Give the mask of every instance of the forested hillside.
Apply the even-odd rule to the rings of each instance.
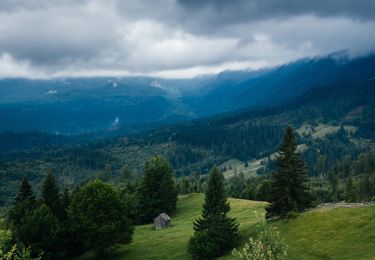
[[[29,149],[7,150],[9,140],[22,140],[16,136],[4,137],[3,147],[1,155],[1,177],[4,184],[1,194],[1,204],[10,202],[15,193],[15,188],[22,176],[27,176],[33,183],[38,184],[48,170],[52,170],[64,185],[71,187],[83,181],[96,177],[108,180],[119,179],[126,172],[130,171],[132,178],[136,178],[142,174],[144,161],[153,155],[162,154],[167,157],[174,167],[176,176],[187,176],[193,174],[206,174],[214,164],[220,165],[231,159],[237,159],[245,163],[258,158],[269,158],[278,149],[285,126],[290,125],[298,132],[298,142],[302,144],[301,151],[307,163],[309,175],[314,176],[320,175],[317,168],[318,161],[324,159],[324,167],[326,172],[339,162],[355,160],[361,153],[373,148],[375,119],[374,103],[375,97],[375,79],[360,82],[344,82],[322,88],[315,88],[296,98],[271,108],[245,110],[194,121],[162,127],[142,133],[89,144],[57,146],[67,141],[56,141],[53,137],[51,142],[56,146],[42,148],[43,144],[32,148],[27,145],[18,146]],[[264,172],[272,171],[272,160],[262,166]]]

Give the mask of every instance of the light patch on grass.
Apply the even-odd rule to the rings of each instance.
[[[227,179],[232,177],[236,175],[237,174],[243,173],[245,177],[246,178],[255,177],[258,169],[262,168],[264,166],[260,163],[267,161],[267,157],[261,159],[248,161],[248,167],[245,167],[245,163],[238,160],[230,160],[220,165],[219,164],[219,169],[223,170],[223,177]]]
[[[301,136],[311,134],[312,138],[315,139],[320,138],[324,138],[326,135],[335,133],[342,127],[340,126],[335,126],[327,124],[321,124],[317,126],[307,125],[307,124],[302,126],[298,129],[295,131]],[[357,131],[357,127],[349,125],[344,125],[343,127],[346,132],[350,134],[354,133]]]

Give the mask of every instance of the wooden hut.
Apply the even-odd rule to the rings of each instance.
[[[154,222],[155,229],[159,229],[168,228],[170,225],[171,220],[169,216],[165,213],[161,213],[160,215],[155,218],[154,218],[153,222]]]

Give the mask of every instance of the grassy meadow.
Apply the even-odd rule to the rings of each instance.
[[[302,214],[293,220],[272,222],[271,225],[277,226],[282,233],[288,245],[288,259],[375,259],[375,205],[370,207],[329,209],[318,209]],[[177,210],[172,217],[172,227],[164,230],[154,230],[151,225],[136,226],[132,244],[118,247],[107,259],[191,259],[187,251],[187,244],[190,237],[193,233],[193,219],[199,217],[204,198],[204,194],[192,194],[183,197],[179,197]],[[253,229],[255,223],[264,219],[264,208],[267,203],[236,199],[230,199],[231,209],[231,216],[236,217],[240,224],[239,228],[243,239],[242,244],[247,240]],[[78,259],[91,259],[91,255],[87,254]],[[220,259],[235,259],[230,254]]]
[[[375,260],[375,206],[367,206],[369,207],[353,208],[317,209],[304,213],[292,221],[278,221],[274,224],[282,233],[288,244],[288,259],[368,259]]]

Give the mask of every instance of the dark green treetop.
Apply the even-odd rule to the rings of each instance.
[[[45,205],[49,207],[51,211],[56,217],[61,218],[63,215],[63,210],[60,192],[54,176],[51,171],[49,171],[43,183],[41,196]]]
[[[161,156],[156,156],[145,163],[144,176],[138,189],[139,214],[140,222],[145,223],[149,222],[161,213],[165,212],[169,214],[175,210],[177,201],[177,192],[171,167],[165,158]]]
[[[114,188],[109,184],[99,180],[95,180],[86,184],[75,193],[70,204],[68,212],[71,227],[74,234],[77,234],[79,241],[83,241],[86,250],[93,250],[96,254],[99,257],[106,253],[115,246],[121,244],[126,244],[131,242],[134,229],[128,217],[129,213],[120,197]]]
[[[19,192],[16,198],[16,203],[21,202],[26,200],[33,201],[31,202],[35,201],[35,197],[33,194],[32,188],[26,177],[25,176],[22,180]]]

